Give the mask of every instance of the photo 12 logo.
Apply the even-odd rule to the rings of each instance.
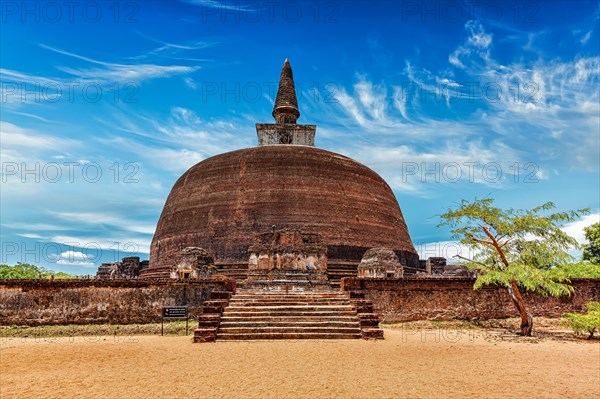
[[[62,22],[75,23],[93,23],[106,22],[130,24],[139,22],[138,15],[141,3],[132,1],[121,2],[115,1],[0,1],[0,7],[1,19],[2,23],[18,22],[23,23],[46,23],[53,24]]]
[[[140,252],[142,246],[135,242],[105,242],[101,243],[92,241],[86,242],[75,242],[77,241],[59,243],[55,242],[31,242],[25,241],[19,242],[3,241],[1,244],[1,262],[5,263],[17,261],[23,263],[39,263],[44,262],[57,264],[88,267],[95,268],[97,262],[104,261],[118,262],[125,257],[134,256]]]
[[[201,23],[217,22],[222,24],[235,23],[265,23],[269,24],[278,23],[300,23],[331,24],[339,22],[340,10],[340,3],[332,1],[298,1],[230,2],[202,1],[197,3],[201,6]]]
[[[504,18],[517,23],[533,24],[539,22],[540,1],[473,1],[431,0],[409,1],[401,0],[400,5],[400,17],[402,23],[418,22],[423,23],[462,23],[475,18],[481,21],[492,23],[497,22]]]
[[[97,183],[104,179],[106,181],[111,181],[115,183],[139,183],[138,173],[140,169],[139,163],[133,162],[127,162],[123,163],[115,162],[103,168],[99,163],[86,161],[76,161],[72,162],[36,162],[32,163],[2,162],[1,174],[2,176],[2,183],[14,182],[27,183],[57,183],[61,182],[72,183],[82,181],[86,183]]]
[[[31,81],[27,82],[17,81],[4,81],[1,83],[2,103],[54,103],[61,102],[74,103],[78,102],[91,103],[98,103],[103,99],[117,103],[138,103],[139,84],[132,82],[123,83],[117,82],[99,82],[87,81],[83,82],[71,81],[55,81],[46,79],[42,81]]]
[[[417,180],[423,183],[456,183],[460,181],[465,181],[469,183],[498,183],[505,180],[506,176],[512,176],[513,183],[538,183],[540,168],[538,164],[531,162],[524,163],[516,162],[503,166],[497,162],[488,162],[484,163],[475,161],[469,161],[465,162],[402,162],[401,167],[402,182],[407,183],[411,180]]]

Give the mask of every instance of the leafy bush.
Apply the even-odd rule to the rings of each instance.
[[[600,278],[600,264],[596,264],[591,262],[582,261],[577,263],[567,264],[556,267],[549,270],[550,275],[552,275],[557,278]]]
[[[600,331],[600,302],[589,302],[586,304],[587,314],[579,314],[569,313],[563,314],[563,317],[567,319],[567,325],[577,334],[584,332],[590,333],[588,339],[592,338],[596,330]]]

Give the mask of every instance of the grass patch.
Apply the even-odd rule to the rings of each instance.
[[[56,325],[36,326],[32,327],[28,326],[0,326],[0,337],[5,338],[34,338],[57,337],[92,336],[121,336],[144,335],[160,335],[161,331],[161,323],[151,323],[149,324],[131,324],[121,325],[109,324],[87,325]],[[177,336],[184,336],[186,322],[178,320],[164,323],[164,335]],[[190,320],[189,325],[189,334],[193,334],[193,330],[196,326],[197,322]]]

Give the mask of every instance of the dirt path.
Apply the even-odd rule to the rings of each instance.
[[[191,344],[190,337],[160,337],[150,336],[132,337],[126,342],[115,342],[113,337],[66,338],[41,340],[4,339],[0,345],[0,398],[170,398],[193,397],[230,398],[446,398],[600,398],[600,344],[596,342],[566,342],[547,340],[535,343],[483,339],[480,332],[468,331],[459,332],[386,330],[386,340],[374,342],[358,340],[326,341],[219,342],[210,344]]]

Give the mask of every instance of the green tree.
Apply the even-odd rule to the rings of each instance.
[[[468,267],[481,270],[473,289],[478,289],[485,285],[498,285],[507,287],[510,296],[521,317],[520,335],[531,336],[533,320],[527,309],[520,289],[536,292],[545,296],[558,296],[572,293],[573,289],[569,284],[569,278],[564,274],[551,272],[552,268],[560,267],[573,262],[568,252],[570,248],[577,247],[577,241],[561,230],[561,225],[578,219],[590,210],[584,209],[576,211],[551,213],[555,205],[549,202],[530,210],[512,209],[504,210],[493,206],[493,199],[488,198],[471,202],[464,200],[454,209],[450,209],[441,216],[442,220],[439,226],[449,226],[454,237],[470,248],[472,255],[468,257],[457,256],[467,262]]]
[[[0,279],[36,279],[41,277],[44,278],[75,278],[77,277],[63,272],[54,273],[54,271],[30,264],[18,262],[15,266],[11,266],[4,264],[0,265]]]
[[[583,259],[595,264],[600,264],[600,222],[587,227],[584,229],[586,238],[590,243],[583,246]]]

